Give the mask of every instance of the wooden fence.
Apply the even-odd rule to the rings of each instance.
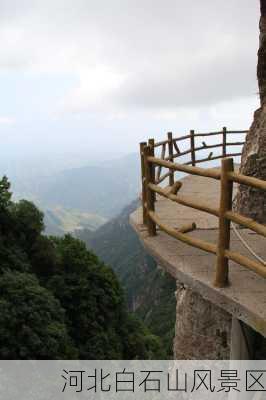
[[[150,139],[148,143],[144,142],[140,144],[142,179],[143,222],[147,225],[150,237],[156,235],[156,227],[177,239],[192,246],[216,255],[216,275],[214,284],[218,287],[224,287],[228,285],[228,262],[231,260],[249,269],[266,278],[266,265],[230,250],[230,227],[231,221],[266,237],[266,226],[242,215],[232,210],[233,192],[233,184],[237,183],[250,186],[258,190],[266,190],[266,181],[234,172],[234,162],[232,157],[241,155],[241,152],[228,154],[227,150],[228,146],[241,146],[245,142],[227,142],[227,135],[234,134],[244,134],[248,131],[228,131],[224,127],[221,132],[197,133],[191,130],[189,135],[177,138],[172,138],[172,133],[168,133],[167,140],[155,143],[154,139]],[[155,194],[157,194],[182,205],[214,215],[219,218],[219,233],[217,245],[191,236],[187,233],[195,229],[195,224],[184,226],[177,230],[163,223],[155,212]],[[220,181],[220,203],[219,208],[215,208],[210,205],[179,195],[178,192],[182,185],[180,181],[175,181],[175,171],[211,178]],[[201,146],[195,146],[195,137],[222,135],[222,142],[217,144],[202,142]],[[199,151],[219,147],[223,148],[221,154],[213,156],[213,152],[207,157],[199,159],[196,156]],[[217,159],[221,158],[221,168],[200,168],[195,164]],[[182,163],[175,163],[174,159],[190,153],[192,159],[188,162]],[[190,146],[188,150],[180,151],[177,143],[189,139]],[[170,190],[158,185],[168,177]],[[158,146],[162,148],[160,157],[155,157],[155,150]],[[169,170],[164,175],[160,175],[163,168]]]

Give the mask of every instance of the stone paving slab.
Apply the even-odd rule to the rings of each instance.
[[[156,237],[149,237],[146,228],[142,223],[142,209],[140,208],[130,215],[130,221],[147,250],[167,272],[200,294],[205,298],[251,326],[266,337],[266,280],[249,270],[231,261],[229,274],[230,287],[220,289],[213,286],[216,261],[216,256],[190,246],[175,239],[159,230]],[[198,229],[189,235],[217,244],[218,235],[218,218],[205,213],[182,206],[158,196],[155,207],[156,211],[163,222],[177,228],[190,222],[196,222]],[[218,207],[219,201],[219,182],[211,179],[198,177],[190,175],[182,180],[183,185],[179,193],[191,197],[196,198]],[[241,229],[241,236],[245,238],[253,249],[264,259],[266,259],[266,239],[247,229]],[[231,249],[252,258],[252,255],[245,249],[232,229],[231,234]]]
[[[191,222],[196,222],[198,229],[214,229],[218,227],[218,219],[217,217],[176,203],[172,201],[157,195],[156,208],[156,212],[161,219],[166,223],[176,228]],[[219,208],[220,189],[218,181],[210,178],[189,175],[181,180],[182,186],[178,193],[191,199],[196,200],[216,208]]]

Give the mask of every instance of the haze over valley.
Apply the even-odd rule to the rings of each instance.
[[[93,161],[82,167],[76,168],[63,169],[41,165],[32,169],[14,167],[7,170],[7,174],[12,183],[12,189],[15,199],[23,198],[34,201],[45,214],[46,233],[60,235],[83,228],[94,230],[111,218],[116,216],[122,209],[138,196],[140,187],[138,154],[132,154],[110,160]]]

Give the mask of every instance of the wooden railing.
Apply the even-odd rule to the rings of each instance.
[[[203,133],[196,133],[192,130],[189,135],[177,138],[173,138],[171,133],[168,133],[167,140],[155,143],[154,138],[140,144],[142,180],[143,223],[147,225],[150,237],[156,235],[156,227],[177,239],[192,246],[216,255],[216,275],[214,285],[218,287],[224,287],[228,285],[228,264],[230,259],[266,278],[266,266],[261,262],[252,259],[230,250],[230,229],[231,221],[266,237],[266,226],[242,215],[232,210],[233,194],[233,184],[236,183],[250,186],[257,190],[266,190],[266,181],[234,172],[234,161],[232,157],[241,155],[241,152],[227,154],[227,146],[241,146],[245,142],[227,142],[227,134],[244,134],[248,131],[228,131],[224,127],[221,132]],[[214,215],[219,218],[218,235],[218,241],[215,245],[187,234],[197,228],[195,223],[181,227],[177,230],[163,223],[155,212],[155,194],[162,196],[179,204]],[[182,185],[181,181],[175,181],[174,175],[176,171],[214,179],[220,181],[220,201],[219,208],[179,195],[178,192]],[[195,145],[195,138],[215,135],[222,135],[222,142],[217,144],[202,142],[201,146]],[[199,159],[195,156],[198,151],[218,147],[222,148],[221,154],[215,155],[211,154],[207,157]],[[207,162],[221,158],[221,168],[204,168],[196,167],[196,163]],[[192,159],[188,162],[182,163],[174,163],[175,159],[190,153]],[[189,139],[190,146],[189,150],[180,150],[177,143]],[[158,185],[168,177],[170,189]],[[161,155],[157,158],[155,152],[158,147],[162,148]],[[164,175],[160,175],[163,168],[169,170]]]

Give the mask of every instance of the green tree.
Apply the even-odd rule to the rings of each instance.
[[[48,277],[52,276],[55,271],[58,260],[58,254],[54,242],[49,238],[43,235],[39,235],[36,239],[31,248],[30,255],[31,268],[33,273],[37,275],[40,281],[46,280]]]
[[[122,322],[124,309],[124,300],[122,291],[118,282],[112,270],[100,263],[96,256],[87,250],[84,243],[68,235],[63,238],[55,240],[60,260],[55,273],[49,280],[47,287],[57,296],[66,311],[66,315],[71,335],[77,345],[80,349],[80,358],[84,359],[109,358],[122,358],[122,351],[123,351],[119,334],[120,323]]]
[[[159,339],[149,333],[142,323],[127,312],[123,292],[115,274],[110,268],[101,263],[95,255],[87,250],[84,243],[66,234],[65,238],[55,239],[60,262],[55,273],[48,282],[48,287],[59,299],[65,310],[70,333],[80,351],[79,358],[84,359],[128,359],[163,358],[163,353]]]
[[[2,359],[48,359],[75,358],[77,353],[68,334],[64,319],[64,312],[60,304],[49,291],[39,285],[38,280],[31,274],[8,271],[1,275],[0,284],[0,353]]]
[[[10,191],[10,184],[6,176],[4,176],[0,181],[0,235],[3,234],[3,235],[7,234],[8,231],[10,227],[10,217],[9,208],[11,204],[11,198],[12,194]]]
[[[11,198],[12,194],[10,191],[10,182],[9,182],[7,177],[5,175],[0,181],[0,209],[5,210],[6,210],[11,203]]]
[[[124,359],[166,359],[166,354],[164,347],[163,349],[162,343],[158,336],[151,334],[141,321],[132,314],[127,315],[121,328],[121,337],[123,338],[124,346]]]
[[[43,213],[31,202],[22,200],[17,203],[12,202],[9,181],[4,177],[0,182],[0,353],[2,359],[46,359],[69,358],[90,359],[157,358],[159,346],[155,338],[138,322],[127,313],[123,291],[113,271],[98,260],[94,254],[87,250],[84,243],[68,235],[63,238],[53,238],[43,235]]]
[[[22,200],[17,203],[13,203],[12,208],[12,215],[14,222],[14,230],[18,240],[28,249],[30,249],[32,245],[39,237],[41,233],[44,229],[43,217],[44,217],[43,213],[31,202],[26,200]]]

